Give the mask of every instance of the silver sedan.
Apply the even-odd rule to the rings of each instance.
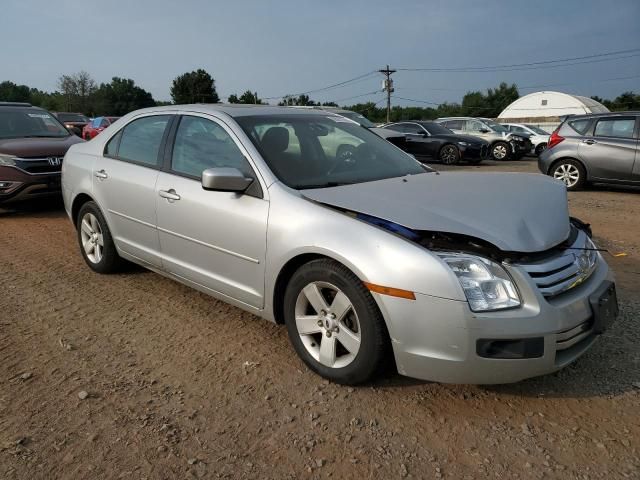
[[[62,182],[66,210],[77,230],[81,254],[90,268],[100,273],[119,271],[125,261],[133,262],[286,327],[295,351],[313,371],[333,381],[350,385],[367,381],[392,361],[401,374],[434,381],[468,383],[503,383],[552,372],[569,364],[585,352],[616,316],[617,305],[612,274],[591,239],[587,225],[569,218],[564,185],[541,175],[439,173],[427,168],[385,140],[348,119],[328,112],[264,106],[188,105],[145,109],[125,116],[92,141],[72,147],[63,161]]]

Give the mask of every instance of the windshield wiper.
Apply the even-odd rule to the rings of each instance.
[[[326,183],[312,184],[294,185],[292,188],[299,190],[309,189],[322,188],[327,188],[340,186],[352,184],[348,182],[324,182]]]
[[[24,135],[26,136],[14,137],[15,138],[63,138],[69,135]]]

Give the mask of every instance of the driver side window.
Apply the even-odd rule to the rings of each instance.
[[[412,134],[416,134],[420,135],[425,133],[423,129],[419,126],[415,124],[412,124],[407,123],[403,124],[403,129],[404,133]]]
[[[181,120],[176,134],[171,163],[171,171],[193,177],[200,178],[203,171],[209,168],[222,167],[236,168],[247,176],[254,176],[251,168],[248,162],[229,134],[218,124],[210,120],[200,117],[184,116]]]
[[[477,132],[481,132],[482,128],[487,128],[480,122],[476,120],[468,120],[466,123],[467,131]]]

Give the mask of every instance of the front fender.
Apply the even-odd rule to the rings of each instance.
[[[284,266],[295,257],[306,254],[322,255],[338,261],[354,272],[362,281],[448,299],[467,301],[457,279],[443,261],[426,249],[404,238],[307,199],[276,182],[270,189],[270,209],[267,239],[265,301],[265,312],[268,316],[273,314],[273,297],[276,279]]]

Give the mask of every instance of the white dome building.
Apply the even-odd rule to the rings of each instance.
[[[559,124],[563,116],[596,113],[605,113],[609,111],[605,106],[591,98],[552,91],[541,91],[532,93],[519,98],[502,111],[498,118],[498,122],[509,123],[522,123],[533,124],[549,131]]]

